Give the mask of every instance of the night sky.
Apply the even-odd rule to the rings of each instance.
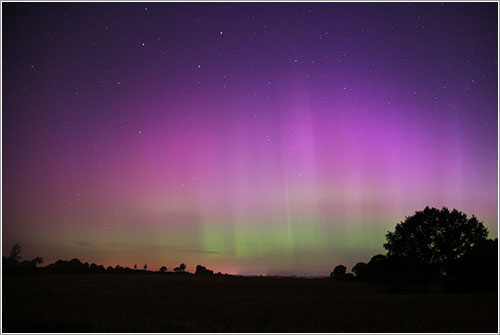
[[[3,164],[2,235],[4,255],[17,240],[23,245],[22,258],[44,257],[45,263],[74,258],[107,266],[144,266],[154,270],[165,264],[169,270],[183,262],[191,272],[198,263],[221,273],[327,275],[336,264],[351,266],[384,251],[385,233],[417,210],[427,206],[455,208],[479,218],[489,230],[491,238],[497,237],[497,79],[497,3],[65,3],[3,3],[2,149]]]

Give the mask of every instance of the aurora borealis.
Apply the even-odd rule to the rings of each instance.
[[[98,264],[173,268],[183,261],[192,272],[197,264],[227,273],[325,275],[337,264],[353,265],[383,251],[384,235],[407,216],[427,206],[455,208],[480,219],[493,237],[497,237],[498,205],[497,3],[4,3],[3,7],[2,148],[3,165],[2,230],[3,254],[18,240],[23,246],[23,258],[44,257],[45,263],[74,258]]]

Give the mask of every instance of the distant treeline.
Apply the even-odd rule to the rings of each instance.
[[[396,226],[395,232],[388,232],[386,236],[387,242],[384,247],[387,251],[386,255],[380,254],[372,257],[368,263],[359,262],[352,269],[352,273],[347,273],[347,268],[343,265],[336,266],[329,276],[334,280],[353,281],[371,281],[376,283],[387,284],[392,290],[421,290],[425,292],[431,287],[439,287],[447,291],[496,291],[498,287],[498,239],[487,239],[488,232],[484,225],[473,216],[469,220],[465,214],[456,210],[450,211],[446,208],[438,209],[426,207],[423,211],[418,211],[412,216],[407,218]]]
[[[369,281],[387,285],[394,290],[413,290],[416,285],[425,292],[429,287],[438,285],[448,291],[481,290],[496,291],[498,286],[498,237],[494,240],[487,238],[488,232],[484,225],[473,216],[469,219],[465,214],[456,210],[450,211],[446,208],[439,209],[427,207],[396,225],[394,232],[388,232],[386,236],[387,242],[384,247],[387,251],[386,255],[380,254],[372,257],[368,263],[359,262],[352,269],[352,273],[347,273],[347,268],[343,265],[336,266],[329,276],[335,280],[365,282]],[[141,274],[157,273],[183,275],[193,275],[186,271],[186,264],[181,264],[170,272],[164,265],[157,271],[148,270],[146,263],[141,270],[136,265],[132,268],[116,265],[115,267],[84,263],[75,258],[69,261],[60,260],[44,267],[38,266],[44,262],[40,256],[30,261],[20,261],[21,245],[17,242],[12,248],[9,257],[3,257],[3,274],[24,273],[78,273]],[[214,272],[201,265],[197,265],[194,275],[212,276]],[[219,271],[216,275],[222,275]]]
[[[79,259],[75,258],[69,261],[63,260],[59,260],[46,266],[38,266],[44,262],[40,256],[30,261],[25,260],[21,262],[19,260],[22,247],[18,242],[11,249],[10,257],[2,257],[3,269],[3,274],[37,273],[70,274],[68,273],[79,274],[87,273],[92,274],[150,274],[154,273],[184,275],[193,275],[193,273],[186,272],[186,264],[181,264],[169,273],[164,265],[157,271],[148,270],[146,264],[142,269],[138,269],[136,265],[132,268],[117,265],[114,267],[110,266],[106,267],[92,263],[82,263]],[[220,271],[216,274],[212,271],[201,265],[197,265],[194,275],[223,275]]]

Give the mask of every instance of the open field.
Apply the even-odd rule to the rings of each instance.
[[[388,293],[384,286],[347,282],[338,282],[326,279],[262,278],[173,276],[156,274],[147,275],[15,275],[3,277],[3,332],[497,332],[497,293],[431,294],[414,294]]]

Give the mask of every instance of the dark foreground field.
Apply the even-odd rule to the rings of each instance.
[[[383,286],[345,282],[337,282],[327,279],[208,277],[155,275],[25,275],[3,277],[3,332],[497,332],[497,293],[453,294],[403,294],[388,293]]]

